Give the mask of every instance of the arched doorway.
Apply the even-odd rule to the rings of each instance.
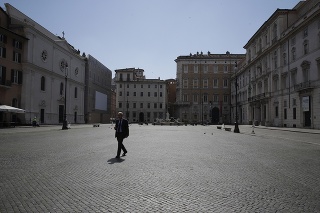
[[[139,114],[139,122],[144,122],[144,114],[145,113],[141,112]]]
[[[212,109],[212,123],[215,124],[219,123],[219,116],[220,118],[219,113],[219,108],[215,107]]]

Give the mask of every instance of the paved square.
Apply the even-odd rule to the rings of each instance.
[[[314,135],[257,129],[255,135],[250,134],[251,129],[241,130],[241,134],[219,130],[214,126],[140,126],[135,124],[130,126],[130,137],[123,142],[129,153],[119,160],[115,160],[117,145],[111,125],[102,125],[98,128],[84,127],[63,131],[59,128],[40,131],[7,132],[0,129],[0,212],[201,212],[320,212],[320,146],[317,142],[318,135]]]

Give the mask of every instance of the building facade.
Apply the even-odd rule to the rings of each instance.
[[[10,29],[22,29],[22,35],[28,40],[22,48],[27,52],[22,60],[22,71],[23,75],[21,93],[21,108],[27,110],[21,122],[26,124],[30,123],[35,116],[40,124],[62,124],[65,112],[64,108],[66,102],[66,114],[68,122],[75,123],[84,123],[84,101],[85,79],[85,57],[81,56],[79,50],[77,50],[67,42],[63,35],[62,37],[56,36],[47,30],[27,16],[9,4],[5,4],[7,13],[10,18]]]
[[[175,61],[177,64],[177,70],[176,74],[177,84],[176,100],[175,109],[177,117],[179,117],[181,121],[189,123],[231,123],[230,100],[230,96],[231,92],[230,87],[230,79],[237,63],[238,62],[245,57],[245,54],[231,54],[228,52],[225,54],[211,54],[209,51],[206,55],[202,53],[192,54],[188,56],[179,56]]]
[[[167,106],[167,112],[168,112],[170,117],[177,118],[178,118],[177,114],[175,110],[176,96],[176,91],[177,81],[174,79],[169,79],[165,80],[166,84],[167,94],[167,102],[166,100]]]
[[[26,52],[25,49],[28,39],[22,35],[23,33],[21,29],[10,28],[9,23],[10,18],[6,12],[0,7],[0,72],[0,105],[6,105],[21,108],[21,93],[23,80],[23,76],[22,61],[25,57]],[[0,126],[6,126],[8,122],[15,122],[20,123],[24,116],[20,114],[0,112]]]
[[[278,9],[271,16],[258,30],[250,39],[244,47],[246,50],[246,60],[242,64],[236,75],[233,76],[233,81],[238,83],[237,94],[235,92],[235,86],[232,87],[232,104],[233,108],[232,112],[235,118],[235,110],[236,104],[238,113],[239,123],[271,126],[292,127],[300,127],[320,129],[320,0],[300,1],[293,9]],[[234,103],[236,94],[238,100],[238,104]]]
[[[158,119],[165,119],[166,115],[166,83],[164,80],[156,79],[146,79],[144,75],[144,69],[127,68],[125,69],[119,69],[115,70],[116,96],[117,111],[122,111],[127,119],[131,122],[154,122]]]
[[[112,97],[111,88],[112,72],[105,66],[92,56],[88,54],[86,61],[87,61],[85,82],[86,86],[85,93],[85,119],[86,123],[109,123],[112,114],[111,105],[111,95]]]

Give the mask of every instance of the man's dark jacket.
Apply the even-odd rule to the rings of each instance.
[[[129,135],[129,131],[128,120],[124,119],[122,119],[121,126],[122,133],[121,133],[123,137],[123,138],[127,138]],[[116,120],[115,131],[116,129],[115,137],[117,137],[119,133],[118,132],[118,128],[120,120]]]

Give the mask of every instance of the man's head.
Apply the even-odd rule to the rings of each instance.
[[[122,119],[123,115],[123,113],[122,112],[118,112],[118,118],[121,119]]]

